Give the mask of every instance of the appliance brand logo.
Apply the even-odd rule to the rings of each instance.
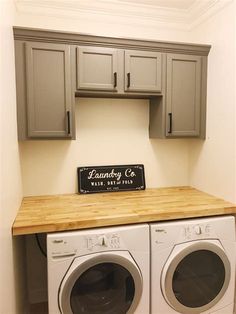
[[[162,233],[166,233],[168,232],[164,229],[155,229],[155,232]]]

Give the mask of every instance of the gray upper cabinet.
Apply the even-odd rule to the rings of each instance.
[[[125,91],[142,92],[161,92],[162,67],[162,54],[157,52],[153,52],[130,50],[125,50]]]
[[[77,90],[86,90],[109,91],[117,91],[117,50],[108,48],[86,47],[77,47]]]
[[[36,139],[75,139],[75,97],[109,97],[132,98],[148,98],[150,103],[149,120],[149,138],[180,138],[188,137],[205,138],[206,130],[206,101],[207,79],[207,59],[210,49],[209,45],[117,38],[27,28],[14,27],[16,72],[18,136],[19,140]]]
[[[167,73],[166,77],[167,81],[166,92],[166,136],[171,137],[183,137],[200,136],[200,126],[201,118],[200,120],[201,100],[201,75],[202,61],[200,56],[196,56],[175,54],[167,54]]]
[[[17,97],[18,111],[17,109],[18,121],[18,136],[19,140],[24,140],[32,138],[46,139],[55,138],[72,138],[74,131],[73,121],[71,84],[70,65],[70,48],[68,45],[36,42],[25,42],[19,41],[15,43],[16,55],[16,75]]]
[[[26,69],[27,91],[27,105],[28,127],[28,137],[71,137],[71,104],[70,81],[70,63],[69,46],[64,45],[37,43],[26,43]]]
[[[77,90],[82,92],[81,94],[86,91],[91,92],[112,92],[116,94],[128,95],[128,93],[134,94],[149,93],[153,94],[161,92],[162,71],[162,53],[154,52],[132,50],[114,49],[110,48],[90,47],[77,47]]]

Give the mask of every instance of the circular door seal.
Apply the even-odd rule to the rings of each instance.
[[[126,312],[128,314],[134,313],[139,303],[142,293],[143,284],[142,283],[142,276],[139,269],[136,264],[124,256],[112,253],[103,253],[91,255],[91,257],[80,263],[78,265],[70,274],[65,276],[61,284],[59,292],[59,301],[60,307],[62,314],[73,314],[71,303],[71,299],[72,291],[77,281],[81,279],[81,282],[83,282],[83,274],[94,268],[99,265],[114,264],[126,270],[130,274],[132,278],[134,291],[132,297],[132,301],[128,308]],[[89,275],[90,285],[95,285],[97,280],[99,286],[99,277]],[[103,275],[99,276],[104,278],[107,276],[105,268],[104,270]],[[94,311],[97,313],[98,306]],[[100,283],[103,279],[101,278]],[[109,300],[106,301],[109,302]]]
[[[168,263],[163,268],[161,281],[162,283],[162,291],[166,300],[171,307],[180,313],[187,314],[192,314],[201,313],[213,307],[221,299],[228,287],[230,279],[230,263],[224,251],[219,246],[212,243],[197,242],[183,249]],[[211,267],[213,258],[214,260],[214,264],[221,274],[217,277],[217,273],[211,274],[207,274],[207,270]],[[215,291],[212,291],[211,287],[214,287]],[[205,259],[201,257],[205,254]],[[215,270],[211,270],[212,273]]]

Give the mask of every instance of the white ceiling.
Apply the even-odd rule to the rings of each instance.
[[[109,18],[114,20],[118,17],[125,19],[124,23],[130,23],[131,19],[135,19],[139,21],[140,24],[156,26],[158,23],[170,28],[188,30],[199,24],[214,14],[234,0],[14,0],[17,8],[18,14],[37,15],[64,18],[76,18],[87,15],[94,16],[98,16],[102,18]]]

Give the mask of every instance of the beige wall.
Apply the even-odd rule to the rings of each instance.
[[[116,1],[114,6],[113,1],[106,3],[101,0],[101,7],[99,7],[99,1],[91,0],[88,2],[84,1],[71,1],[63,0],[47,6],[41,4],[44,1],[37,1],[35,5],[27,4],[19,4],[16,19],[16,25],[28,27],[59,30],[90,34],[108,36],[148,39],[180,41],[189,41],[189,32],[186,28],[186,23],[176,23],[176,19],[180,20],[178,15],[173,14],[173,21],[166,17],[166,13],[164,13],[159,10],[155,10],[145,7],[138,9],[139,6],[129,5],[123,2]],[[105,3],[105,11],[101,8]]]
[[[194,40],[204,43],[211,43],[212,47],[209,55],[208,62],[207,128],[207,136],[205,141],[193,141],[190,145],[190,184],[204,191],[233,202],[236,202],[236,101],[235,92],[236,88],[235,71],[235,67],[236,19],[235,1],[196,29],[194,31],[192,35]]]
[[[0,3],[0,111],[0,115],[1,119],[0,124],[0,182],[0,240],[1,244],[0,255],[0,314],[7,314],[24,313],[24,296],[25,292],[24,285],[24,268],[22,252],[23,244],[22,239],[12,240],[11,231],[11,227],[20,204],[22,195],[21,186],[21,179],[17,138],[16,127],[16,112],[15,89],[14,64],[14,52],[12,28],[14,17],[14,9],[13,2],[2,0]]]
[[[145,172],[147,187],[165,186],[184,185],[188,184],[188,142],[185,140],[150,140],[148,134],[148,126],[149,106],[148,101],[142,100],[96,99],[81,99],[76,100],[76,115],[77,137],[77,141],[34,141],[21,143],[21,158],[23,178],[24,194],[29,195],[41,194],[72,193],[77,192],[76,170],[78,166],[93,165],[128,164],[144,163],[145,168]]]

